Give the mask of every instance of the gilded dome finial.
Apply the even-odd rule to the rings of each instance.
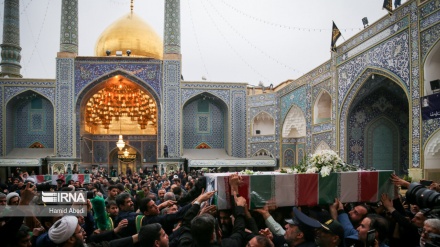
[[[133,13],[133,11],[134,3],[133,5],[134,0],[131,0],[131,6],[130,4],[131,13]]]

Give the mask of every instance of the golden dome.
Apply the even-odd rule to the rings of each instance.
[[[129,13],[112,23],[100,36],[95,47],[95,56],[107,56],[105,51],[110,50],[111,52],[111,56],[115,56],[117,51],[122,51],[122,56],[127,56],[125,51],[130,50],[131,52],[131,56],[152,58],[161,60],[163,56],[163,44],[162,40],[150,25],[145,22],[137,15],[133,13]]]

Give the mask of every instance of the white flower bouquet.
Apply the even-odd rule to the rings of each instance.
[[[332,150],[324,150],[310,156],[310,157],[306,158],[298,165],[293,167],[293,173],[320,173],[322,177],[328,176],[331,172],[354,171],[358,170],[357,167],[349,165],[343,162],[343,160],[339,157],[337,153]]]
[[[254,173],[254,171],[247,169],[244,170],[239,173],[242,175],[253,175]]]

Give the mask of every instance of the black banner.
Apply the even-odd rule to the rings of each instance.
[[[423,97],[421,97],[421,107],[422,119],[425,120],[431,119],[440,118],[440,93],[436,93],[438,94],[434,94]]]
[[[392,4],[392,0],[384,0],[383,6],[384,10],[385,8],[389,13],[391,16],[393,11]]]
[[[332,33],[331,46],[331,50],[334,52],[336,52],[336,43],[338,39],[341,35],[341,32],[340,31],[335,24],[333,20]]]

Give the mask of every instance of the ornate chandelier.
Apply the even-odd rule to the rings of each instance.
[[[152,97],[131,83],[125,83],[122,78],[117,81],[113,79],[114,83],[109,83],[108,86],[94,94],[88,101],[86,105],[86,110],[85,117],[87,125],[91,127],[98,125],[102,125],[104,129],[109,129],[110,124],[113,120],[118,121],[123,117],[127,117],[137,122],[141,129],[145,129],[149,124],[156,128],[157,120],[157,109],[156,104]],[[122,140],[121,135],[120,138]]]

